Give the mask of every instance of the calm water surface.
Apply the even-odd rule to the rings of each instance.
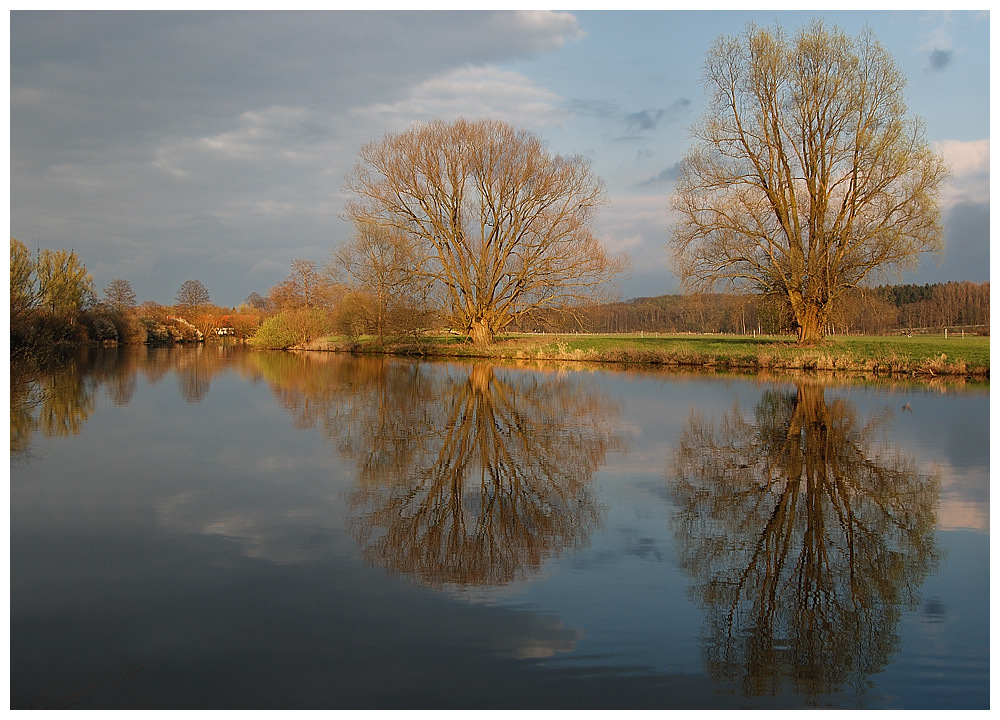
[[[91,350],[74,362],[41,371],[11,366],[11,707],[150,708],[988,708],[989,704],[989,387],[675,374],[566,367],[531,368],[200,348],[170,349]]]

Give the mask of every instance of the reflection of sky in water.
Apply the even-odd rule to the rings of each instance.
[[[79,435],[51,440],[35,437],[33,460],[11,467],[12,653],[15,687],[30,668],[44,667],[68,677],[95,663],[104,668],[124,659],[154,654],[156,669],[131,681],[148,697],[167,704],[171,687],[186,687],[194,706],[209,706],[221,686],[251,699],[272,691],[278,704],[330,704],[332,686],[345,698],[394,697],[403,706],[419,692],[434,706],[434,682],[448,672],[467,689],[446,698],[473,708],[484,697],[500,697],[497,683],[525,684],[523,662],[550,673],[617,671],[680,678],[696,700],[728,705],[703,677],[702,610],[691,600],[691,578],[678,568],[665,475],[678,438],[694,409],[708,418],[730,411],[735,400],[743,413],[752,413],[766,385],[751,380],[602,371],[584,373],[623,410],[619,423],[628,450],[609,454],[590,482],[602,517],[581,548],[550,558],[526,578],[500,587],[423,588],[360,562],[344,500],[354,487],[356,472],[318,426],[298,430],[266,381],[247,382],[245,373],[222,370],[200,385],[196,405],[185,400],[176,381],[151,383],[140,375],[127,406],[99,400]],[[936,466],[942,474],[941,525],[988,530],[989,390],[946,394],[914,388],[899,392],[853,386],[827,388],[826,398],[845,397],[855,404],[859,420],[891,408],[888,440],[905,448],[924,472]],[[964,642],[978,663],[988,611],[988,533],[941,532],[942,565],[921,588],[922,605],[903,616],[901,653],[880,676],[870,701],[876,706],[895,695],[935,703],[914,686],[914,674],[938,668],[943,653],[956,665],[969,662],[955,646]],[[552,683],[551,698],[589,698],[576,683]],[[949,669],[946,680],[976,698],[984,690],[975,677],[959,683]],[[273,665],[226,668],[235,656]],[[526,697],[545,698],[546,687],[527,684]],[[644,684],[634,697],[663,698]]]

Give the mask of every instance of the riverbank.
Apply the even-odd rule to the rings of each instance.
[[[498,360],[541,360],[669,366],[743,371],[788,370],[855,372],[879,375],[958,376],[988,379],[990,338],[981,336],[888,336],[884,337],[842,336],[831,337],[815,347],[799,347],[792,338],[776,336],[688,335],[632,335],[532,334],[505,336],[491,346],[474,346],[463,337],[446,335],[428,336],[415,340],[380,345],[373,338],[351,341],[335,338],[323,338],[295,348],[303,350],[462,358],[490,358]]]

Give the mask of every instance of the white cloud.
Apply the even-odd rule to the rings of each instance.
[[[988,203],[990,196],[990,143],[989,139],[965,142],[950,140],[933,143],[934,149],[942,155],[952,174],[945,186],[942,195],[942,203],[946,208],[961,203]]]
[[[244,156],[258,157],[263,150],[280,153],[283,158],[293,161],[309,154],[302,150],[304,145],[312,145],[326,134],[323,120],[303,107],[274,106],[245,112],[239,118],[238,126],[235,130],[202,139],[202,144],[210,150],[235,157]]]
[[[532,130],[536,128],[561,124],[568,114],[559,106],[561,98],[518,73],[490,67],[465,67],[428,80],[412,89],[408,95],[398,102],[377,104],[351,110],[353,115],[370,118],[387,129],[397,129],[419,120],[490,117]]]
[[[626,197],[614,197],[608,206],[601,209],[597,222],[602,231],[601,237],[610,243],[614,242],[620,249],[628,249],[629,243],[626,238],[641,236],[648,238],[658,235],[665,237],[667,225],[667,197],[663,195],[645,195]]]
[[[339,211],[339,173],[331,174],[330,167],[343,168],[354,152],[344,145],[337,117],[302,107],[272,106],[246,111],[231,119],[227,126],[210,135],[164,137],[152,152],[151,167],[168,177],[170,192],[179,194],[173,202],[199,208],[201,213],[228,223],[251,217],[302,217],[325,218],[324,223]]]
[[[975,141],[967,142],[949,140],[936,142],[934,146],[937,151],[944,155],[946,161],[956,177],[989,172],[990,143],[989,138]]]
[[[555,51],[563,47],[567,41],[580,39],[586,35],[578,25],[576,18],[571,13],[531,10],[516,12],[510,15],[500,14],[494,16],[491,24],[495,25],[500,34],[525,35],[531,40],[531,44],[539,51]]]

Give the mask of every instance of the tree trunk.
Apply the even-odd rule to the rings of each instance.
[[[473,344],[479,346],[485,346],[492,345],[495,340],[495,334],[487,321],[483,319],[477,319],[472,322],[470,329],[470,334]]]
[[[798,325],[798,345],[812,345],[823,341],[826,324],[826,313],[824,309],[811,304],[805,304],[796,313],[796,321]]]

